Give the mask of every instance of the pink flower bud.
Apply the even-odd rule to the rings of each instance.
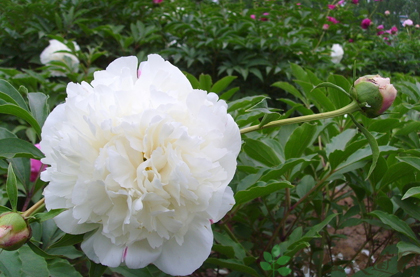
[[[35,182],[39,176],[40,172],[42,172],[44,169],[45,171],[45,164],[44,166],[40,160],[32,159],[30,159],[31,169],[31,173],[30,180],[31,182]],[[40,149],[39,143],[34,145],[39,149]]]
[[[250,18],[255,20],[256,18],[255,14],[251,14],[250,17]]]
[[[7,212],[0,215],[0,248],[8,251],[15,250],[19,248],[30,239],[31,235],[31,230],[28,224],[20,214],[13,212]]]
[[[369,27],[372,23],[372,21],[370,19],[366,18],[364,19],[363,19],[361,23],[361,27],[364,29],[368,29]]]
[[[419,29],[420,27],[419,23],[418,25],[417,23],[415,26],[415,28]]]
[[[412,26],[413,25],[413,21],[410,19],[405,20],[402,24],[404,28],[405,27]]]
[[[354,84],[354,89],[352,90],[352,94],[355,99],[359,104],[361,108],[365,115],[371,118],[377,117],[387,110],[391,106],[397,95],[397,91],[394,86],[390,82],[390,78],[384,78],[378,75],[367,75],[357,79]]]
[[[389,16],[390,15],[390,11],[388,10],[387,9],[384,13],[385,16]]]
[[[328,9],[332,10],[336,8],[336,6],[334,5],[328,5]]]
[[[327,16],[327,20],[333,23],[334,24],[340,23],[339,22],[339,21],[333,17]]]
[[[380,25],[376,27],[378,28],[376,29],[380,30],[384,29],[384,26],[382,25]]]
[[[328,30],[329,29],[329,25],[327,24],[323,24],[322,30],[323,29],[324,30]]]
[[[359,2],[359,0],[352,0],[353,5],[354,4],[358,4]]]

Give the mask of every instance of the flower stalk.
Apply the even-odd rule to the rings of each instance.
[[[263,126],[256,125],[244,128],[240,130],[240,133],[243,134],[258,130],[267,128],[276,127],[298,123],[308,122],[316,120],[331,118],[343,115],[352,113],[361,109],[357,101],[353,101],[346,106],[336,110],[317,114],[303,116],[291,118],[283,119],[271,122]]]
[[[24,212],[22,214],[23,217],[26,218],[30,216],[36,212],[38,210],[44,207],[45,206],[44,201],[45,203],[44,198],[42,198],[36,203],[34,205]]]

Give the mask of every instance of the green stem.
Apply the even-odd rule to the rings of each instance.
[[[43,208],[45,206],[44,202],[44,198],[43,198],[36,203],[30,208],[24,212],[22,214],[23,217],[26,218],[30,216],[34,213],[41,208]]]
[[[355,101],[342,108],[333,111],[316,114],[297,117],[284,119],[279,120],[271,122],[263,126],[256,125],[244,128],[239,131],[243,134],[254,131],[267,128],[273,127],[277,127],[291,124],[307,122],[317,120],[330,118],[352,113],[360,110],[359,104]]]

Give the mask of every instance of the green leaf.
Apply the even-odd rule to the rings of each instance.
[[[65,234],[62,238],[50,246],[50,248],[61,247],[65,246],[74,245],[83,241],[84,234],[75,235],[69,234]]]
[[[152,271],[148,268],[152,267],[150,265],[146,267],[138,269],[131,269],[124,266],[116,267],[118,268],[108,268],[113,272],[115,272],[120,274],[125,277],[152,277],[169,276],[165,274],[158,270],[155,271],[157,272],[150,272]]]
[[[25,277],[41,277],[50,276],[47,265],[46,260],[42,257],[36,254],[26,245],[24,245],[18,250],[20,255],[20,259],[22,260],[22,271]]]
[[[297,98],[305,104],[305,106],[308,106],[307,99],[302,95],[300,91],[295,88],[294,86],[289,83],[285,82],[277,82],[271,85],[282,89],[291,94]]]
[[[82,277],[82,275],[76,270],[75,266],[71,265],[68,260],[64,259],[55,259],[51,260],[48,260],[47,263],[48,269],[50,273],[50,276],[57,277]]]
[[[41,132],[41,128],[37,121],[32,115],[31,113],[24,109],[14,104],[0,104],[0,113],[9,114],[9,115],[13,115],[26,121],[32,126],[39,136]]]
[[[32,250],[34,253],[44,258],[45,259],[54,259],[58,257],[56,255],[52,255],[47,253],[36,245],[31,241],[28,241],[27,244]]]
[[[261,268],[264,270],[268,271],[272,269],[272,267],[270,263],[266,262],[265,263],[264,261],[260,263]]]
[[[200,83],[192,74],[185,72],[183,72],[184,74],[190,82],[193,88],[195,89],[199,89],[200,85]]]
[[[265,251],[264,253],[263,251],[263,254],[264,260],[270,263],[273,261],[273,257],[272,257],[271,253]]]
[[[17,251],[1,251],[0,254],[0,271],[2,275],[2,276],[11,277],[25,277],[22,273],[21,268],[22,270],[22,261],[19,257],[19,252]]]
[[[419,246],[408,242],[402,241],[401,241],[397,243],[398,253],[398,257],[400,258],[407,255],[413,254],[417,255],[420,254],[420,248]]]
[[[327,87],[336,89],[347,95],[350,99],[351,98],[350,94],[344,89],[341,87],[335,84],[328,82],[325,82],[321,83],[315,86],[313,89],[314,90],[318,88]]]
[[[305,123],[300,126],[294,130],[294,131],[287,142],[285,148],[285,156],[286,160],[292,158],[298,158],[302,156],[309,145],[311,145],[316,138],[318,133],[318,128],[315,124]]]
[[[231,83],[231,82],[237,78],[237,76],[226,76],[218,81],[211,87],[210,91],[215,93],[219,94],[228,87]]]
[[[217,252],[221,254],[226,256],[228,258],[234,258],[235,254],[234,249],[232,246],[228,246],[217,244],[213,244],[212,249],[212,250]]]
[[[414,157],[397,157],[398,161],[399,159],[400,161],[410,165],[416,169],[420,171],[420,158]]]
[[[53,218],[61,213],[67,209],[53,209],[47,212],[42,213],[38,213],[34,215],[37,221],[42,222]]]
[[[38,123],[40,127],[42,127],[49,113],[49,109],[47,101],[48,100],[48,96],[42,93],[28,93],[28,96],[29,104],[32,114]]]
[[[29,191],[30,177],[30,160],[26,158],[12,158],[14,159],[10,159],[10,163],[13,165],[13,169],[18,179],[23,185],[24,186],[26,191]]]
[[[263,182],[259,182],[256,184],[260,184],[262,183],[266,185],[262,186],[254,186],[244,191],[238,191],[235,195],[235,200],[237,205],[246,203],[256,198],[264,196],[275,192],[282,189],[288,188],[292,188],[293,186],[287,181],[273,181],[272,183],[268,183],[266,184]]]
[[[390,227],[394,230],[401,233],[415,241],[417,241],[416,235],[414,233],[407,223],[396,216],[379,210],[376,210],[368,214],[378,217],[382,222]]]
[[[219,98],[226,101],[230,99],[239,89],[239,87],[234,87],[236,88],[233,88],[220,95],[220,97]]]
[[[406,199],[410,197],[412,197],[419,198],[420,200],[420,187],[413,187],[408,190],[407,191],[402,198],[402,200]]]
[[[208,258],[205,262],[211,264],[216,265],[230,269],[236,271],[252,275],[253,276],[260,276],[255,269],[240,263],[236,260],[229,260],[212,258]]]
[[[36,147],[30,143],[26,141],[16,138],[7,138],[3,139],[0,139],[0,157],[10,159],[16,157],[24,157],[28,158],[39,159],[44,157],[43,153]]]
[[[105,271],[108,267],[101,264],[97,264],[91,261],[90,262],[89,277],[101,277]]]
[[[276,271],[278,271],[280,275],[285,276],[289,276],[287,275],[291,274],[292,270],[290,268],[284,267],[282,268],[280,268]]]
[[[291,257],[287,256],[281,256],[283,257],[279,257],[276,262],[277,264],[282,266],[283,265],[287,264],[291,259]]]
[[[379,157],[380,153],[379,147],[377,141],[373,136],[367,129],[357,122],[357,121],[352,114],[348,115],[350,116],[354,123],[361,131],[365,136],[371,148],[372,152],[372,162],[368,173],[366,179],[367,180],[375,168]]]
[[[210,75],[206,74],[200,74],[199,79],[200,84],[199,89],[204,90],[208,92],[210,92],[210,90],[212,86],[212,79]]]
[[[14,104],[18,106],[27,111],[28,111],[28,108],[23,98],[19,92],[8,82],[4,80],[0,80],[0,98],[12,104]]]
[[[9,201],[10,201],[11,206],[12,210],[16,212],[17,211],[18,191],[17,182],[16,177],[14,173],[12,164],[10,162],[8,169],[7,179],[6,184],[6,189]]]
[[[257,161],[265,165],[270,166],[275,166],[280,164],[281,162],[279,158],[272,148],[263,142],[259,140],[256,140],[248,138],[244,140],[245,144],[243,145],[243,149],[248,156]]]

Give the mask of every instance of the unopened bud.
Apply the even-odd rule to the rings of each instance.
[[[371,118],[377,117],[387,110],[391,106],[397,95],[397,91],[394,86],[390,82],[390,78],[383,78],[378,75],[366,75],[356,80],[354,84],[354,88],[352,91],[353,96],[359,104],[361,108],[365,115]]]
[[[0,215],[0,248],[6,250],[15,250],[19,248],[30,239],[31,235],[31,231],[30,227],[23,217],[19,213],[13,212],[7,212]]]

